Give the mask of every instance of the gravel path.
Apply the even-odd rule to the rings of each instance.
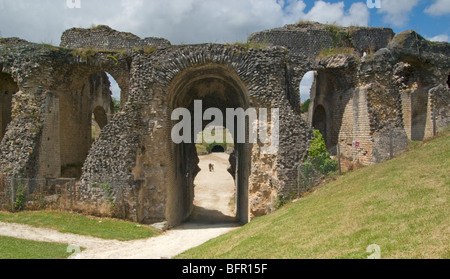
[[[0,235],[17,238],[38,241],[63,243],[75,247],[82,247],[86,249],[82,252],[73,254],[72,258],[77,259],[152,259],[171,258],[185,251],[200,245],[209,240],[236,229],[240,225],[230,222],[234,220],[233,213],[234,206],[230,202],[234,194],[233,180],[226,170],[228,163],[226,154],[212,154],[201,157],[200,167],[202,171],[196,181],[196,198],[195,203],[196,207],[193,217],[190,222],[167,231],[159,236],[147,239],[123,242],[115,240],[105,240],[92,237],[61,233],[50,229],[36,228],[25,225],[4,223],[0,222]],[[216,171],[209,173],[208,163],[214,163]]]

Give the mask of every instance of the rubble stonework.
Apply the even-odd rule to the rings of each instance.
[[[90,29],[74,28],[68,30],[64,32],[61,38],[61,46],[73,49],[82,48],[88,48],[104,50],[109,50],[130,49],[142,47],[161,46],[167,46],[171,44],[168,40],[161,38],[153,38],[153,37],[142,39],[135,35],[130,33],[120,32],[114,30],[108,26],[101,25]]]
[[[307,155],[313,129],[321,130],[331,153],[335,155],[339,144],[342,156],[356,164],[368,165],[385,161],[405,151],[409,140],[424,140],[450,125],[450,92],[448,86],[450,67],[450,44],[428,42],[415,32],[409,31],[394,35],[391,29],[379,28],[339,27],[314,23],[303,23],[255,33],[248,40],[258,46],[209,44],[174,46],[164,39],[144,39],[103,26],[87,29],[70,29],[63,34],[61,47],[29,43],[17,38],[0,39],[0,61],[1,117],[0,172],[3,176],[46,179],[69,177],[78,179],[71,209],[90,214],[115,217],[146,223],[166,221],[171,225],[178,224],[190,216],[193,209],[194,181],[198,171],[198,158],[194,144],[174,144],[171,139],[172,122],[170,113],[177,108],[185,108],[193,112],[193,100],[202,99],[204,110],[213,107],[225,112],[226,108],[276,108],[280,110],[279,151],[269,155],[261,153],[262,144],[238,143],[230,157],[230,172],[236,180],[237,216],[244,223],[274,210],[281,199],[300,194],[297,167]],[[304,74],[312,69],[317,72],[311,96],[311,103],[307,122],[300,115],[299,84]],[[121,89],[121,110],[114,115],[106,72],[114,76]],[[92,117],[102,129],[97,141],[92,142]],[[339,53],[340,48],[353,49],[353,53]],[[332,50],[330,55],[322,56],[323,48]]]

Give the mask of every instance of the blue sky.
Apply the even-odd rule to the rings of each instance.
[[[427,39],[450,41],[450,0],[381,0],[381,8],[368,9],[366,0],[220,0],[0,0],[0,37],[19,37],[33,42],[59,45],[62,31],[74,27],[88,28],[93,25],[106,24],[117,30],[131,32],[143,38],[154,36],[169,39],[173,44],[208,43],[221,43],[245,41],[251,33],[295,23],[302,20],[317,21],[323,23],[334,23],[344,26],[353,25],[383,27],[390,27],[397,33],[410,29],[415,30]],[[68,6],[68,1],[80,2],[80,8]]]

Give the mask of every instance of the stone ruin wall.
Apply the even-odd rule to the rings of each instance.
[[[291,76],[292,88],[297,88],[303,75],[310,70],[317,71],[315,83],[312,89],[310,109],[308,115],[308,122],[314,127],[314,114],[318,106],[324,107],[326,112],[326,123],[327,145],[332,154],[336,154],[338,142],[343,156],[358,164],[368,165],[389,159],[392,152],[395,157],[406,149],[408,140],[422,140],[433,136],[433,92],[441,92],[436,95],[448,94],[448,85],[445,86],[449,71],[448,62],[448,43],[429,43],[419,35],[410,31],[395,35],[390,28],[362,28],[358,27],[340,28],[335,26],[312,23],[301,23],[252,34],[249,40],[268,45],[280,45],[286,47],[290,52],[292,66],[294,70]],[[316,60],[322,48],[333,48],[337,49],[342,47],[352,48],[356,51],[354,56],[338,55]],[[448,113],[448,104],[440,98],[436,116],[436,124],[439,130],[446,126],[445,118]],[[298,95],[293,94],[293,98],[299,100]],[[353,146],[356,141],[360,147]],[[436,86],[441,89],[432,90]],[[364,51],[367,56],[363,57]]]
[[[74,28],[70,29],[64,32],[61,38],[60,46],[72,49],[76,49],[80,48],[85,49],[108,50],[131,50],[134,48],[139,48],[157,46],[157,47],[168,46],[171,44],[167,39],[150,37],[142,39],[135,35],[130,33],[116,31],[107,26],[101,25],[90,29]]]
[[[281,107],[280,150],[277,155],[260,155],[260,146],[254,145],[252,149],[245,151],[247,147],[242,147],[241,152],[248,152],[241,163],[240,172],[248,174],[248,181],[240,181],[243,185],[247,184],[249,195],[248,199],[250,216],[241,216],[241,220],[266,214],[274,210],[279,194],[287,195],[293,190],[291,185],[296,185],[296,164],[305,154],[311,132],[290,105],[286,97],[286,87],[279,87],[284,84],[286,55],[282,49],[260,50],[251,50],[219,45],[200,45],[157,50],[149,57],[143,52],[134,53],[133,62],[140,67],[135,67],[131,75],[134,81],[130,95],[130,101],[137,108],[127,107],[123,113],[128,114],[133,110],[140,115],[133,123],[121,123],[114,120],[109,127],[120,125],[147,132],[139,135],[119,126],[120,136],[128,139],[133,133],[133,148],[138,152],[130,156],[129,151],[125,150],[130,159],[128,168],[132,168],[132,173],[120,173],[133,180],[135,185],[132,189],[124,206],[129,218],[144,222],[155,222],[168,218],[171,224],[178,223],[188,216],[191,208],[182,207],[192,203],[193,195],[193,179],[188,181],[187,189],[175,189],[183,180],[178,180],[187,172],[189,177],[195,178],[196,164],[186,163],[184,154],[190,155],[189,150],[179,154],[176,145],[170,143],[170,135],[172,124],[169,113],[175,108],[170,106],[171,87],[177,84],[184,75],[201,75],[203,66],[209,68],[211,72],[219,71],[223,78],[232,78],[242,82],[248,96],[251,106],[264,108]],[[94,151],[89,156],[85,165],[82,187],[82,192],[88,202],[94,200],[91,181],[103,181],[110,178],[113,165],[98,165],[118,151],[112,151],[114,144],[109,141],[109,131],[101,136]],[[116,187],[111,191],[118,193],[122,187]],[[291,126],[293,122],[298,123],[293,130]],[[128,143],[123,142],[120,146],[127,147]]]
[[[448,77],[450,69],[448,44],[431,44],[413,34],[399,34],[388,44],[394,35],[391,29],[360,28],[339,30],[314,24],[308,27],[290,26],[254,34],[249,39],[264,44],[284,46],[257,49],[209,44],[171,47],[167,41],[142,40],[135,36],[102,27],[91,30],[72,29],[64,33],[61,48],[31,44],[15,38],[3,40],[0,46],[1,90],[16,91],[11,101],[11,121],[3,136],[0,148],[0,171],[10,176],[56,178],[61,175],[62,160],[70,160],[64,149],[71,146],[69,134],[84,122],[86,128],[95,106],[102,106],[110,115],[110,98],[105,73],[109,73],[117,80],[122,91],[122,111],[112,117],[90,149],[87,145],[79,150],[88,150],[77,189],[75,209],[90,214],[117,217],[145,223],[167,220],[175,225],[189,215],[193,192],[193,179],[198,171],[195,160],[185,161],[186,154],[196,159],[193,146],[176,146],[168,141],[172,124],[170,120],[171,104],[170,97],[182,77],[192,75],[208,79],[201,67],[230,83],[239,83],[251,106],[280,108],[280,149],[276,155],[270,156],[260,154],[260,145],[242,145],[238,150],[242,155],[239,164],[243,175],[239,183],[248,194],[243,196],[241,211],[248,211],[249,216],[240,216],[243,221],[272,212],[279,198],[297,193],[297,165],[305,156],[312,134],[311,127],[300,118],[299,85],[302,77],[309,69],[318,71],[312,106],[323,105],[327,112],[327,131],[329,144],[341,143],[343,155],[366,165],[389,159],[389,146],[392,138],[395,156],[405,150],[408,138],[414,138],[413,120],[425,123],[424,136],[429,138],[432,113],[436,114],[437,130],[449,126],[449,100]],[[321,47],[353,47],[358,52],[355,56],[341,55],[315,60]],[[414,108],[424,97],[427,101],[425,107]],[[70,50],[84,46],[101,50]],[[425,122],[421,114],[416,120],[414,111],[425,112]],[[361,144],[357,150],[350,144],[356,140]],[[187,183],[184,189],[175,188],[183,182]],[[363,51],[374,53],[362,58]],[[82,130],[86,138],[89,130]],[[116,48],[127,48],[126,53]],[[187,171],[188,179],[181,178]],[[86,151],[78,153],[86,157]]]

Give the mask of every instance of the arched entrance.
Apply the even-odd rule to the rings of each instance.
[[[211,152],[214,153],[225,153],[225,148],[221,145],[216,145],[212,148]]]
[[[223,126],[210,129],[206,128],[197,138],[203,138],[203,144],[196,144],[199,161],[200,172],[196,176],[194,182],[194,210],[188,222],[201,223],[223,223],[236,222],[236,208],[235,204],[236,196],[236,184],[234,178],[229,171],[229,165],[230,155],[225,153],[225,148],[234,146],[231,134]],[[216,137],[213,139],[208,139],[208,137]],[[206,152],[202,152],[205,150],[206,145]]]
[[[190,136],[192,142],[173,143],[174,157],[173,167],[174,171],[174,180],[171,187],[168,191],[168,199],[166,216],[170,224],[177,224],[188,219],[193,211],[194,189],[194,181],[200,170],[198,166],[199,161],[194,140],[197,134],[203,130],[213,121],[215,126],[222,126],[230,130],[235,143],[237,142],[238,119],[234,118],[232,127],[227,127],[226,114],[226,109],[248,108],[248,99],[245,87],[238,76],[229,68],[222,65],[211,64],[192,68],[186,70],[173,81],[170,92],[170,99],[171,111],[180,108],[186,109],[190,115],[191,127]],[[233,156],[235,160],[231,162],[232,168],[231,174],[236,185],[236,217],[242,223],[249,222],[248,191],[248,182],[250,158],[248,151],[250,145],[246,143],[236,143]],[[223,119],[218,119],[212,116],[207,120],[202,119],[212,107],[222,113]],[[178,122],[172,121],[174,127]],[[246,124],[246,132],[248,136],[248,128]]]
[[[105,72],[101,72],[90,74],[85,80],[79,80],[72,90],[59,94],[59,108],[60,114],[59,118],[60,146],[60,153],[61,177],[80,179],[82,172],[82,168],[85,161],[94,141],[100,132],[108,123],[108,115],[114,114],[114,106],[111,97],[110,82]]]
[[[12,118],[12,99],[14,94],[20,90],[10,75],[4,73],[0,73],[0,141],[2,140],[6,132],[7,125],[11,122]]]

